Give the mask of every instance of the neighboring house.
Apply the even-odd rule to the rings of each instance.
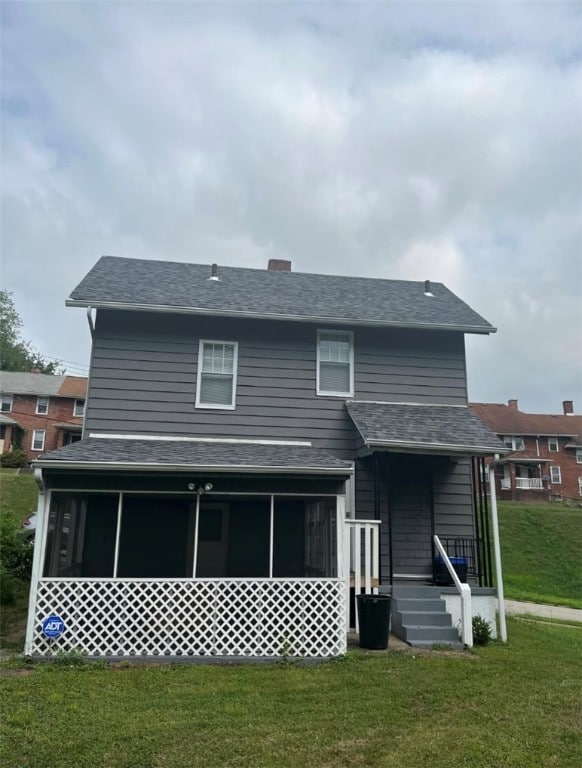
[[[565,498],[580,498],[582,494],[582,416],[574,414],[573,400],[563,401],[563,414],[555,415],[526,413],[518,409],[518,400],[512,399],[507,404],[477,403],[470,404],[473,412],[497,434],[511,452],[501,459],[495,470],[497,488],[500,498],[506,500],[529,501],[541,501]]]
[[[44,452],[56,449],[81,439],[87,387],[87,378],[65,375],[50,375],[33,372],[29,373],[0,371],[0,425],[1,433],[0,452],[6,452],[16,447],[23,448],[31,462]]]
[[[350,588],[393,592],[402,584],[427,585],[433,581],[433,534],[439,534],[451,554],[465,553],[477,611],[495,618],[485,492],[479,484],[484,458],[507,449],[468,409],[464,333],[490,334],[496,329],[441,284],[292,273],[290,262],[271,261],[267,270],[103,257],[72,293],[66,304],[87,308],[92,335],[91,370],[83,441],[42,456],[36,463],[42,488],[26,647],[27,653],[44,654],[74,648],[91,655],[274,656],[278,654],[328,656],[345,652]],[[43,636],[42,621],[50,614],[59,615],[67,629],[57,643]],[[425,643],[458,637],[455,628]],[[454,612],[454,588],[445,597]]]

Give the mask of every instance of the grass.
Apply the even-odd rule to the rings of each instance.
[[[546,504],[510,503],[499,503],[499,520],[505,590],[506,598],[582,608],[582,510],[558,503]]]
[[[0,502],[8,507],[19,519],[23,520],[36,511],[38,492],[38,488],[32,474],[16,474],[14,470],[8,470],[4,469],[0,474]]]
[[[316,666],[157,666],[153,667],[85,665],[38,665],[21,670],[4,666],[0,679],[4,707],[0,759],[4,768],[196,768],[359,768],[408,768],[412,766],[475,768],[565,767],[582,765],[579,710],[579,684],[582,662],[582,632],[567,627],[519,622],[509,619],[509,645],[493,644],[470,653],[393,652],[389,654],[353,652],[346,659]]]

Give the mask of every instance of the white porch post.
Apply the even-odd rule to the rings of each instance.
[[[41,576],[45,552],[49,514],[47,508],[50,510],[50,492],[46,494],[41,470],[35,470],[35,479],[39,487],[39,495],[37,505],[37,523],[34,548],[27,622],[24,651],[24,655],[31,655],[32,651],[38,587],[38,583]]]
[[[350,539],[349,530],[347,537],[345,524],[346,516],[346,498],[343,494],[336,497],[336,525],[337,547],[337,577],[344,580],[345,584],[343,601],[343,605],[345,630],[343,638],[342,653],[347,652],[347,634],[349,630],[349,595],[350,561],[349,563],[350,550],[349,545]]]
[[[503,581],[501,557],[496,494],[495,479],[495,467],[499,459],[499,455],[495,453],[495,457],[489,468],[489,477],[492,527],[496,575],[499,621],[500,637],[503,643],[507,641],[507,634],[505,610]]]

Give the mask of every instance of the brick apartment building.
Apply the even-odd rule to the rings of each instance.
[[[471,407],[474,413],[495,432],[512,451],[501,459],[496,469],[496,487],[499,497],[504,500],[529,501],[541,501],[566,498],[579,499],[582,495],[582,416],[574,414],[573,400],[563,401],[563,413],[558,415],[524,413],[518,409],[518,401],[512,399],[506,404],[472,403]]]
[[[0,371],[0,454],[17,447],[22,448],[26,453],[30,461],[38,457],[41,453],[58,448],[81,439],[87,387],[87,378],[65,375],[48,375],[34,372],[26,373]]]

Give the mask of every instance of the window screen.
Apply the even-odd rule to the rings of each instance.
[[[319,374],[318,393],[327,393],[350,394],[352,390],[352,339],[351,334],[342,332],[319,332],[318,344]]]
[[[234,406],[234,380],[236,364],[236,343],[202,342],[198,388],[198,405],[217,406]]]

